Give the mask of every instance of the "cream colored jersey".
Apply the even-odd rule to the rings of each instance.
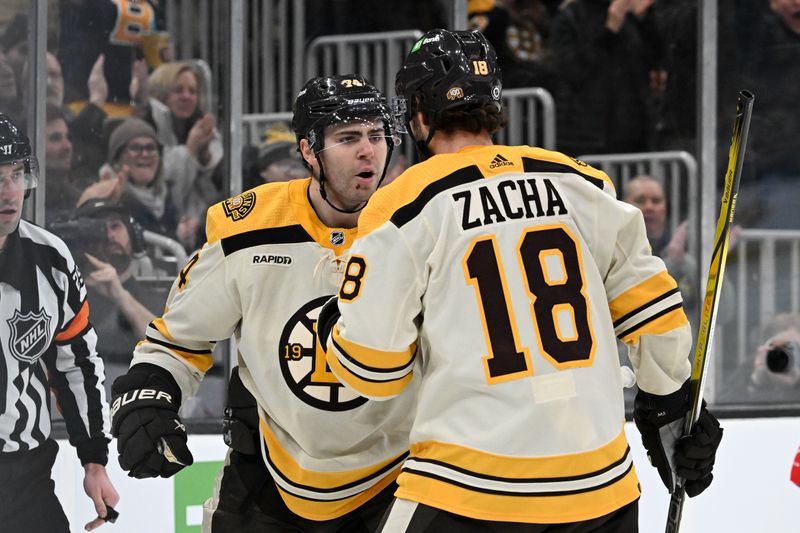
[[[403,392],[415,373],[422,377],[417,414],[411,432],[411,452],[400,476],[397,496],[477,519],[539,523],[578,522],[607,514],[639,498],[638,483],[624,431],[624,406],[616,337],[626,342],[642,389],[659,395],[674,392],[688,377],[691,336],[678,289],[660,259],[651,255],[640,211],[618,200],[606,174],[558,153],[530,147],[482,146],[436,156],[413,167],[373,197],[359,219],[358,234],[339,294],[340,317],[327,347],[330,368],[349,386],[370,398],[392,398]],[[425,355],[416,363],[418,346]]]
[[[316,320],[321,305],[337,292],[355,229],[328,228],[319,221],[308,200],[309,179],[261,186],[209,208],[207,229],[208,243],[190,259],[171,289],[164,315],[149,324],[147,338],[135,350],[133,363],[153,363],[170,371],[180,386],[184,398],[194,395],[204,374],[212,365],[211,351],[215,342],[235,336],[241,379],[258,402],[265,463],[290,510],[312,520],[330,520],[355,509],[394,480],[407,453],[411,414],[416,399],[410,397],[389,403],[369,401],[341,385],[326,366],[324,350],[316,343]]]

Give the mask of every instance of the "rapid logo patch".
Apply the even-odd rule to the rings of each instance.
[[[50,327],[51,318],[43,308],[36,312],[30,312],[23,314],[16,309],[12,318],[6,320],[10,331],[10,337],[8,342],[9,350],[14,358],[23,363],[30,364],[34,363],[49,345]]]
[[[266,254],[254,254],[252,257],[252,265],[282,266],[287,267],[292,265],[293,261],[291,256],[283,254],[275,254],[270,253]]]
[[[234,221],[238,221],[244,219],[252,210],[256,202],[256,197],[255,193],[251,191],[247,191],[235,197],[227,199],[223,203],[223,209],[227,217],[231,218]]]

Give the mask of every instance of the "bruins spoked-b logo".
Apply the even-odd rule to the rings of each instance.
[[[223,202],[223,209],[227,217],[228,217],[235,221],[238,221],[246,217],[252,210],[256,202],[256,197],[255,193],[251,191],[247,191],[237,196],[228,199]]]
[[[318,345],[316,333],[316,322],[320,309],[331,296],[325,296],[313,300],[303,306],[287,321],[281,336],[278,355],[283,376],[289,388],[302,401],[314,407],[329,411],[343,411],[353,409],[365,403],[367,399],[353,392],[342,385],[331,372],[327,365],[325,358],[324,347]]]
[[[49,344],[51,318],[43,308],[36,312],[29,312],[24,314],[15,309],[13,317],[7,320],[10,333],[8,348],[14,358],[23,363],[31,364],[39,358]]]

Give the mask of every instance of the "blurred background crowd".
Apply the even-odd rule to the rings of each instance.
[[[377,10],[375,0],[250,0],[243,3],[242,35],[231,35],[231,1],[215,0],[4,0],[0,5],[0,109],[34,134],[36,119],[44,123],[44,143],[38,153],[45,183],[36,192],[45,202],[29,202],[27,215],[64,238],[78,260],[89,289],[90,304],[110,382],[129,363],[131,351],[150,320],[161,312],[170,283],[188,258],[205,241],[205,209],[224,198],[262,183],[306,177],[289,124],[292,98],[308,76],[354,72],[366,75],[391,96],[394,73],[415,38],[432,27],[473,28],[484,33],[497,50],[507,96],[509,129],[499,141],[557,149],[606,170],[617,183],[618,197],[642,209],[651,246],[677,280],[695,326],[703,290],[700,220],[716,220],[716,212],[704,218],[699,197],[707,181],[723,182],[736,94],[744,87],[757,95],[718,325],[717,350],[709,400],[741,409],[771,409],[800,402],[800,307],[800,186],[800,118],[795,96],[800,79],[800,2],[793,0],[717,0],[716,20],[698,22],[702,9],[700,0],[383,0]],[[216,383],[201,390],[208,397],[189,406],[198,418],[221,414],[225,365],[219,365]],[[701,89],[712,72],[717,128],[700,131]],[[705,176],[697,164],[702,134],[715,137],[718,172]],[[393,158],[387,183],[416,161],[408,142]],[[698,58],[705,39],[713,39],[717,57],[706,71]],[[32,102],[30,86],[36,76],[46,84],[46,102]],[[36,37],[45,37],[44,64],[36,59]],[[36,8],[46,4],[46,25],[35,24]],[[243,96],[234,113],[230,94],[238,85]],[[244,41],[240,55],[230,53],[234,36]]]

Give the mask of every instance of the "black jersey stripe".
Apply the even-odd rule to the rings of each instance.
[[[300,224],[293,225],[275,228],[268,228],[255,230],[226,237],[221,240],[223,251],[226,256],[246,248],[262,245],[277,244],[285,244],[307,242],[316,242]]]
[[[635,315],[641,312],[647,308],[669,297],[678,292],[679,288],[675,287],[633,310],[613,322],[613,326],[616,328]]]
[[[512,478],[495,476],[477,472],[447,463],[443,461],[433,459],[414,457],[410,459],[415,462],[433,464],[476,478],[501,482],[509,484],[538,483],[548,483],[578,481],[598,476],[622,464],[627,460],[630,453],[630,447],[628,446],[620,458],[600,469],[573,476],[550,477],[534,478]]]
[[[176,350],[199,355],[211,355],[213,351],[207,350],[198,350],[186,348],[179,345],[160,340],[150,336],[146,334],[146,340],[150,342],[154,343],[172,350]]]
[[[540,160],[526,157],[522,157],[523,166],[525,172],[549,173],[558,174],[577,174],[602,190],[604,186],[604,180],[587,174],[580,171],[571,166],[566,164]]]
[[[410,452],[405,452],[383,467],[367,476],[346,484],[328,488],[322,488],[304,484],[295,483],[283,474],[273,461],[267,448],[266,459],[272,468],[286,485],[302,490],[324,494],[330,494],[346,490],[372,480],[381,478],[389,472],[404,462]],[[302,495],[291,493],[296,497],[311,501],[334,501],[337,499],[344,499],[352,497],[352,495],[344,496],[334,499],[317,499]],[[284,490],[288,490],[279,484],[278,486]]]
[[[530,491],[526,492],[506,491],[475,486],[451,479],[438,474],[416,470],[407,464],[403,466],[402,472],[434,479],[472,491],[481,493],[505,496],[530,497],[545,497],[566,496],[584,493],[589,493],[606,487],[618,482],[626,476],[634,466],[632,461],[627,469],[617,476],[603,483],[589,487],[569,490],[555,491]]]
[[[360,369],[371,372],[378,373],[396,373],[407,369],[413,365],[416,359],[416,352],[411,355],[409,362],[402,366],[391,368],[377,368],[366,365],[353,358],[331,335],[331,343],[347,360]],[[375,381],[364,378],[359,375],[360,378],[366,381]],[[399,378],[390,378],[389,381],[394,381]]]
[[[675,310],[682,308],[682,303],[679,303],[672,306],[668,307],[657,313],[638,323],[617,335],[617,337],[621,339],[627,336],[636,330],[641,328],[647,324]]]
[[[471,165],[460,169],[439,179],[425,187],[417,197],[411,202],[396,210],[393,214],[390,220],[396,227],[401,227],[415,218],[434,197],[443,192],[454,187],[480,180],[485,178],[476,165]]]

